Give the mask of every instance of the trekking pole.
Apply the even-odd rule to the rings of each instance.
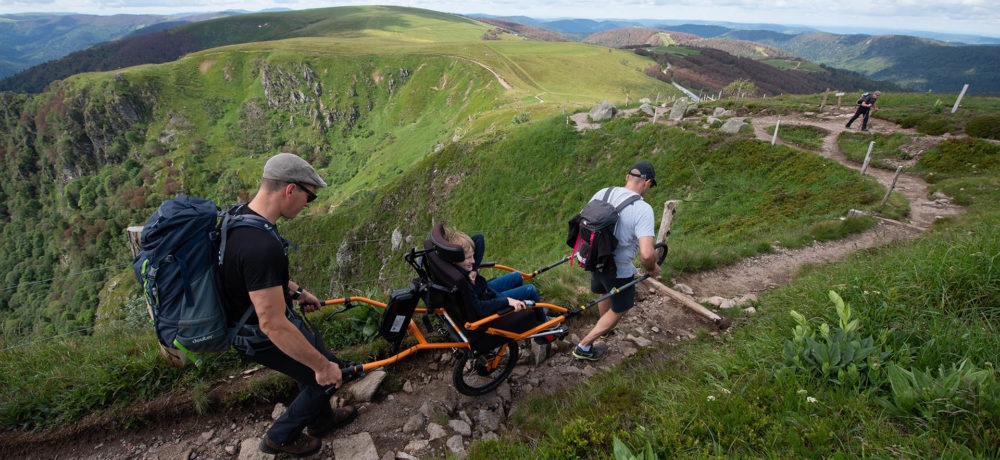
[[[542,273],[558,266],[572,259],[572,254],[564,257],[558,261],[544,267],[540,268],[529,274],[525,274],[525,279],[531,279],[536,276]]]
[[[578,314],[592,307],[600,302],[620,293],[624,290],[628,289],[645,280],[651,277],[650,275],[646,274],[629,282],[619,287],[611,289],[610,292],[574,310],[567,311],[565,315],[573,315]],[[665,259],[668,251],[667,243],[661,242],[654,245],[654,251],[662,247],[664,250],[657,260],[657,265],[661,265]]]

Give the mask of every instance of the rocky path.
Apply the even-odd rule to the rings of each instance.
[[[589,313],[569,320],[571,336],[548,349],[534,345],[522,349],[522,359],[510,378],[496,391],[477,398],[460,395],[451,384],[452,360],[450,352],[424,351],[388,368],[388,373],[376,372],[338,392],[334,405],[351,401],[359,407],[359,419],[326,438],[323,450],[314,458],[365,459],[417,458],[461,454],[471,441],[501,435],[512,407],[528,395],[548,394],[571,386],[635,354],[640,348],[692,339],[701,331],[714,335],[727,333],[675,302],[640,290],[636,307],[605,342],[611,349],[606,358],[597,363],[581,363],[571,358],[568,351],[596,320]],[[179,394],[166,396],[144,406],[94,415],[69,428],[37,433],[14,431],[0,432],[0,456],[7,458],[82,458],[87,459],[180,458],[272,458],[257,451],[258,439],[284,406],[265,405],[237,411],[220,408],[208,415],[195,415],[189,395],[181,389]],[[927,199],[927,185],[918,177],[905,174],[896,189],[908,197],[915,215],[912,224],[883,220],[872,230],[838,241],[818,243],[804,249],[784,250],[746,260],[733,266],[687,275],[677,280],[681,288],[700,300],[716,296],[715,302],[747,297],[785,284],[802,265],[832,262],[858,250],[918,236],[936,217],[961,212],[961,208]],[[830,131],[819,153],[856,169],[860,166],[847,162],[836,147],[836,134],[844,130],[847,114],[835,113],[823,118],[782,116],[782,124],[810,124]],[[247,385],[248,379],[271,371],[261,370],[218,382],[213,390],[225,393]],[[772,135],[763,130],[777,121],[777,117],[752,118],[756,137],[769,142]],[[748,309],[745,315],[768,314],[766,305],[753,304],[736,307]],[[872,175],[888,186],[892,172],[870,168]],[[891,129],[884,121],[876,121],[874,131]],[[575,114],[578,127],[586,121],[586,114]],[[120,424],[119,417],[130,417],[136,423]]]

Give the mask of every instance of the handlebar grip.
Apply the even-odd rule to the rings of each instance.
[[[660,254],[657,260],[657,265],[662,265],[668,253],[669,249],[666,242],[661,242],[654,245],[654,251],[662,247],[663,249],[662,254]]]
[[[364,371],[364,365],[355,365],[341,368],[342,376],[342,383],[352,379],[355,375],[359,374]],[[324,387],[324,392],[328,395],[332,395],[334,391],[339,388],[337,386],[332,384]]]
[[[508,305],[508,306],[502,308],[496,311],[496,315],[502,316],[514,311],[514,307]]]

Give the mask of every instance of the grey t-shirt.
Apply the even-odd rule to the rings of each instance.
[[[617,278],[626,278],[634,276],[638,271],[632,262],[638,252],[638,239],[642,237],[655,237],[654,213],[650,205],[644,201],[640,199],[623,209],[619,210],[619,219],[614,233],[619,242],[614,255],[617,268]],[[612,205],[617,206],[628,198],[636,193],[624,187],[612,187],[612,192],[609,198]],[[592,199],[602,199],[607,189],[602,189],[594,195]]]

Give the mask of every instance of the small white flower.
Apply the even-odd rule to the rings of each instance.
[[[720,388],[721,391],[725,394],[731,394],[731,393],[728,389],[724,388]]]
[[[807,394],[807,390],[803,389],[801,389],[797,391],[797,393],[803,395]]]
[[[714,396],[710,395],[705,399],[710,402],[715,400],[716,398]]]
[[[806,400],[807,403],[816,403],[817,401],[817,399],[813,397],[809,396],[811,397],[807,397]]]

